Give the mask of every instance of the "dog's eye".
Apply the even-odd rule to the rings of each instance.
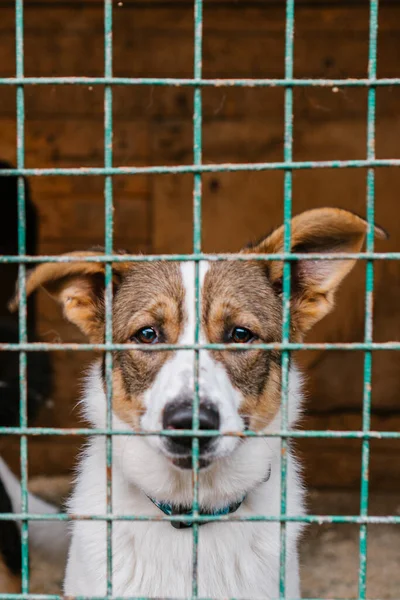
[[[133,335],[131,339],[139,343],[146,344],[152,344],[158,342],[158,337],[157,333],[155,329],[151,327],[145,327],[140,329]]]
[[[242,327],[235,327],[232,331],[230,338],[233,343],[248,343],[252,341],[255,337],[255,336],[249,329]]]

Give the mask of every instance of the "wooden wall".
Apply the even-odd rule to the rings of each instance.
[[[87,86],[31,86],[26,88],[26,167],[103,166],[103,88]],[[284,1],[204,1],[204,77],[284,77]],[[171,165],[192,163],[192,117],[193,91],[189,88],[148,86],[114,88],[114,165]],[[156,77],[191,77],[193,72],[193,7],[191,1],[125,1],[114,4],[114,72],[115,76]],[[25,1],[25,75],[30,76],[101,76],[103,72],[103,7],[101,2]],[[232,88],[204,89],[204,163],[278,161],[283,159],[283,89]],[[192,202],[192,175],[139,176],[115,176],[115,244],[135,252],[178,252],[191,250]],[[368,1],[296,2],[295,77],[367,77],[368,60]],[[283,176],[280,172],[242,173],[204,175],[203,246],[205,251],[234,251],[282,222]],[[366,155],[367,91],[359,88],[331,89],[294,89],[294,160],[363,159]],[[103,243],[104,220],[102,177],[39,177],[30,179],[32,195],[40,216],[40,253],[57,253]],[[355,429],[361,426],[363,358],[361,353],[300,353],[299,360],[307,369],[308,396],[304,428]],[[296,171],[293,180],[293,212],[324,205],[343,206],[365,215],[366,173],[364,169]],[[359,485],[361,442],[313,440],[298,445],[306,460],[306,477],[312,485],[326,487],[351,487]],[[364,267],[360,264],[340,292],[337,312],[322,323],[309,338],[314,341],[357,341],[363,338]],[[79,377],[89,358],[86,354],[53,353],[57,379],[53,399],[39,417],[39,424],[61,427],[81,423],[75,405],[79,388]],[[373,427],[380,430],[400,428],[400,355],[382,351],[373,356]],[[376,266],[374,341],[400,339],[400,265],[387,262]],[[376,244],[379,251],[399,250],[400,232],[398,197],[400,170],[394,168],[376,170],[376,220],[392,234],[389,242]],[[400,158],[400,88],[390,87],[377,90],[376,157]],[[400,1],[381,2],[378,47],[378,77],[400,77]],[[34,439],[29,442],[30,473],[64,472],[72,468],[79,441],[61,438],[54,440]],[[400,447],[381,439],[371,444],[371,484],[385,489],[398,488],[400,479]],[[0,159],[16,160],[15,89],[0,86]],[[41,338],[47,342],[83,340],[76,330],[61,320],[59,310],[42,294],[38,303]],[[14,9],[12,3],[0,1],[0,76],[15,75]],[[2,440],[3,451],[16,462],[15,444]]]

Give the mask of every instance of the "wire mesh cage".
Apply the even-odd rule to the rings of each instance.
[[[127,344],[113,344],[112,311],[112,265],[119,262],[188,261],[195,263],[195,296],[196,316],[195,343],[182,346],[159,344],[157,350],[193,350],[195,354],[195,391],[193,401],[193,425],[191,430],[179,431],[179,436],[192,437],[193,503],[191,515],[164,516],[156,520],[186,521],[193,525],[193,574],[191,598],[198,598],[198,526],[205,521],[245,521],[276,522],[280,523],[280,548],[279,599],[286,599],[286,523],[291,522],[316,523],[350,523],[359,526],[358,600],[367,599],[367,529],[369,524],[400,524],[399,515],[370,516],[368,512],[370,441],[376,439],[400,439],[400,432],[371,430],[372,353],[381,350],[400,350],[400,342],[373,342],[374,261],[400,259],[400,252],[376,253],[374,247],[375,168],[400,165],[400,159],[376,159],[375,148],[376,88],[384,86],[400,86],[400,78],[377,78],[378,0],[370,0],[369,17],[369,57],[367,78],[307,79],[294,77],[294,48],[295,0],[286,0],[285,53],[284,78],[277,79],[205,79],[202,72],[203,0],[194,0],[194,61],[192,78],[137,78],[113,76],[113,0],[104,0],[104,75],[100,77],[24,77],[24,1],[15,0],[16,76],[0,78],[0,85],[16,88],[17,114],[17,168],[0,170],[0,177],[18,176],[18,256],[0,256],[0,264],[19,264],[18,286],[20,298],[19,317],[19,343],[0,344],[1,350],[18,352],[20,384],[20,427],[0,428],[0,435],[19,435],[22,496],[22,513],[0,513],[0,519],[22,521],[22,594],[0,594],[0,600],[15,598],[57,599],[62,596],[40,596],[29,593],[28,548],[28,525],[31,520],[68,520],[66,515],[35,515],[28,512],[28,436],[66,436],[70,435],[105,436],[107,451],[107,513],[103,515],[79,516],[75,518],[103,520],[107,523],[107,597],[112,597],[112,526],[116,520],[155,520],[151,517],[114,515],[112,508],[112,436],[127,434],[112,429],[112,380],[113,352],[128,349]],[[274,436],[281,439],[281,492],[280,515],[276,517],[257,516],[245,517],[199,514],[199,441],[204,434],[199,425],[199,354],[201,350],[237,350],[238,346],[222,344],[200,344],[201,303],[200,298],[200,262],[205,261],[242,261],[246,260],[284,261],[282,299],[282,341],[278,344],[260,344],[260,350],[280,350],[282,369],[282,430],[274,434],[242,432],[242,436]],[[47,262],[82,262],[82,258],[49,255],[31,256],[26,254],[25,180],[26,176],[96,176],[104,178],[104,208],[105,214],[104,253],[83,260],[105,263],[105,338],[102,344],[29,343],[27,333],[26,269],[29,265]],[[284,173],[284,250],[280,255],[208,254],[202,253],[202,176],[207,173],[231,173],[240,171],[279,171]],[[104,86],[104,167],[25,168],[25,92],[27,87],[36,85]],[[191,254],[156,255],[119,255],[114,253],[113,232],[113,178],[118,175],[134,176],[140,174],[193,174],[193,250]],[[117,86],[177,86],[193,88],[193,164],[168,166],[113,167],[113,88]],[[367,170],[366,191],[366,213],[368,225],[366,251],[355,254],[291,253],[292,179],[294,170],[327,169],[363,168]],[[341,260],[357,258],[366,262],[364,341],[355,343],[295,343],[290,341],[291,263],[300,260]],[[284,153],[282,162],[205,164],[202,159],[202,90],[212,87],[284,88]],[[42,351],[91,351],[95,349],[104,352],[106,357],[107,424],[106,429],[27,427],[27,353]],[[362,428],[356,431],[292,430],[288,425],[289,354],[295,350],[331,350],[363,351],[364,361]],[[288,516],[287,511],[287,452],[289,439],[356,439],[362,442],[360,513],[350,516],[328,515]],[[364,160],[293,161],[293,95],[295,88],[311,88],[364,88],[368,95],[367,124],[367,142]],[[153,435],[172,436],[171,430],[162,430]],[[220,431],[207,432],[207,436],[220,436]],[[250,345],[240,344],[240,350],[251,349]],[[141,431],[129,435],[144,435]]]

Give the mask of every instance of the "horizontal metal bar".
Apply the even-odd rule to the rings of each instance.
[[[104,352],[113,351],[140,350],[146,352],[181,351],[196,350],[233,351],[257,350],[276,351],[295,351],[314,350],[335,351],[339,350],[352,351],[400,351],[400,342],[395,341],[380,343],[365,343],[361,342],[347,343],[289,343],[231,344],[218,343],[192,344],[141,344],[129,343],[123,344],[119,343],[109,344],[69,343],[45,343],[41,342],[29,343],[0,343],[0,351],[31,352],[54,351],[100,351]]]
[[[71,428],[32,427],[0,427],[0,435],[25,435],[34,437],[47,435],[52,436],[129,436],[150,437],[154,436],[175,437],[228,437],[251,438],[255,437],[270,438],[285,438],[308,439],[312,438],[333,439],[391,439],[400,440],[400,431],[394,431],[322,430],[283,430],[271,432],[237,431],[223,432],[216,430],[170,430],[138,431],[111,429]]]
[[[274,254],[250,253],[208,254],[204,253],[196,254],[164,254],[148,255],[126,254],[101,254],[83,257],[66,255],[43,255],[37,256],[21,255],[0,255],[0,264],[18,264],[22,263],[33,264],[38,264],[50,262],[57,263],[72,263],[76,262],[107,263],[113,262],[118,263],[133,262],[131,263],[164,261],[171,262],[196,262],[205,261],[210,262],[237,261],[242,262],[258,260],[263,261],[293,261],[304,260],[309,261],[324,260],[400,260],[400,252],[389,252],[385,253],[371,252],[353,253],[284,253]]]
[[[307,87],[375,87],[400,85],[400,78],[347,78],[335,79],[313,78],[251,78],[203,78],[199,79],[191,78],[140,78],[118,77],[76,77],[72,76],[58,77],[0,77],[0,85],[16,86],[25,85],[83,85],[93,86],[102,85],[141,86],[145,85],[152,86],[201,87]]]
[[[293,161],[249,163],[226,163],[214,164],[162,166],[141,166],[135,167],[131,166],[111,167],[82,167],[60,168],[36,168],[4,169],[0,170],[0,177],[15,176],[27,176],[31,177],[40,176],[90,176],[160,174],[218,173],[226,172],[290,170],[337,168],[362,168],[395,167],[400,166],[400,159],[357,159],[352,160],[308,161]]]
[[[339,515],[280,515],[276,516],[252,515],[237,516],[233,515],[212,515],[200,514],[195,517],[191,515],[165,515],[161,512],[158,516],[142,515],[92,514],[77,514],[69,515],[65,513],[53,514],[7,513],[0,513],[0,521],[109,521],[148,522],[172,522],[176,521],[189,522],[223,522],[227,523],[242,522],[265,522],[269,523],[290,522],[314,524],[322,525],[327,524],[381,524],[400,525],[400,515],[373,516],[347,515],[343,516]]]
[[[110,595],[104,596],[63,596],[55,594],[22,594],[0,593],[0,600],[150,600],[149,597],[125,596],[122,597]],[[287,600],[326,600],[322,598],[299,598],[287,597]],[[339,598],[333,597],[328,600],[358,600],[354,596],[351,598]],[[197,597],[196,600],[218,600],[214,597],[210,598]],[[159,600],[177,600],[176,597],[164,597]],[[190,596],[185,598],[180,598],[180,600],[193,600],[193,596]],[[224,597],[219,600],[237,600],[238,599]],[[368,598],[368,600],[382,600],[378,598]],[[280,600],[282,599],[277,597],[276,599],[272,598],[270,600]]]

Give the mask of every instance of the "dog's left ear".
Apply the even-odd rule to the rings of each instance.
[[[300,260],[291,262],[291,316],[293,325],[302,335],[333,309],[334,303],[334,295],[341,282],[354,266],[355,260]],[[324,254],[360,252],[367,232],[368,224],[364,219],[348,211],[334,208],[323,208],[306,211],[294,217],[291,223],[291,253],[315,253]],[[284,248],[284,228],[281,226],[258,244],[244,251],[250,253],[281,254]],[[267,265],[268,275],[273,286],[279,293],[282,287],[283,261],[268,261]],[[387,233],[382,229],[375,226],[375,237],[387,240]]]

